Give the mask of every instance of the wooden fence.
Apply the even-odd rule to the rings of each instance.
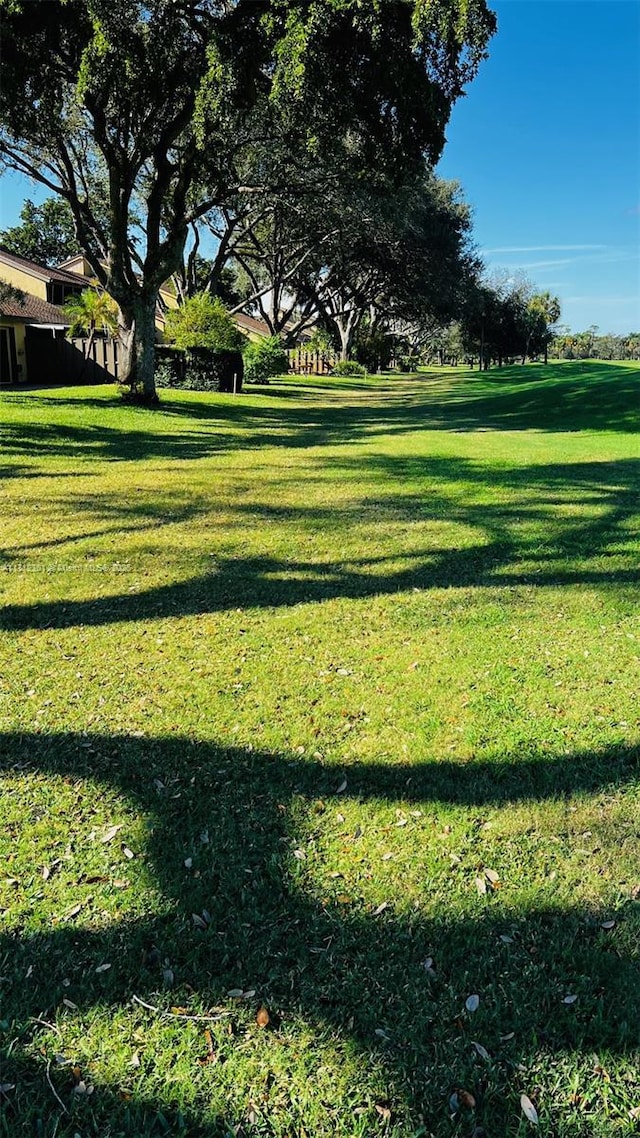
[[[88,339],[77,338],[70,340],[60,333],[54,334],[52,330],[26,326],[26,352],[27,378],[29,383],[66,383],[70,384],[112,382],[118,378],[118,343],[114,339],[97,337],[90,345]]]
[[[303,348],[298,347],[288,350],[289,371],[300,375],[325,375],[332,369],[336,362],[336,357],[331,353],[315,351],[308,351]]]

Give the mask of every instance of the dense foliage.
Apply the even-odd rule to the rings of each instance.
[[[142,386],[150,399],[154,392],[155,303],[159,287],[181,267],[189,226],[217,206],[221,208],[259,186],[276,194],[297,164],[311,169],[320,155],[342,162],[361,175],[380,170],[404,179],[427,157],[433,163],[442,152],[449,112],[482,61],[496,22],[483,0],[391,2],[282,0],[174,3],[170,0],[71,0],[64,4],[5,0],[3,24],[3,81],[0,93],[0,155],[5,163],[62,196],[73,213],[78,240],[100,285],[119,303],[125,372],[133,387]],[[275,134],[288,140],[285,169],[262,169],[262,146]]]
[[[30,199],[26,199],[20,212],[20,224],[0,232],[0,245],[9,252],[48,267],[58,265],[81,251],[75,232],[73,215],[65,199],[50,197],[39,205],[34,204]]]
[[[167,342],[183,349],[200,348],[240,351],[245,343],[245,338],[239,330],[220,299],[204,292],[189,298],[178,308],[169,310],[166,314],[165,323],[165,337]]]
[[[270,336],[248,344],[244,352],[244,375],[247,382],[262,384],[268,383],[270,378],[287,373],[288,367],[288,357],[279,336]]]

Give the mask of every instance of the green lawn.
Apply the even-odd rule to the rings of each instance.
[[[5,392],[2,397],[0,741],[0,1134],[60,1138],[179,1135],[297,1138],[525,1138],[611,1138],[640,1130],[640,921],[638,520],[640,371],[637,366],[588,362],[506,369],[483,376],[462,370],[364,380],[292,380],[237,397],[165,392],[159,411],[125,408],[108,388]],[[520,1095],[534,1103],[539,1124],[527,1121]]]

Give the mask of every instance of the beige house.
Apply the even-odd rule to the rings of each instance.
[[[0,249],[0,279],[17,291],[0,297],[0,384],[27,382],[32,378],[40,378],[43,361],[55,351],[55,341],[64,337],[69,324],[59,306],[78,291],[78,277],[63,270],[49,269]]]

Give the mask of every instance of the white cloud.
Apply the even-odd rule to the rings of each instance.
[[[602,250],[608,247],[603,244],[570,244],[566,245],[548,245],[526,246],[512,246],[488,248],[482,250],[486,254],[509,253],[561,251],[587,251]]]

